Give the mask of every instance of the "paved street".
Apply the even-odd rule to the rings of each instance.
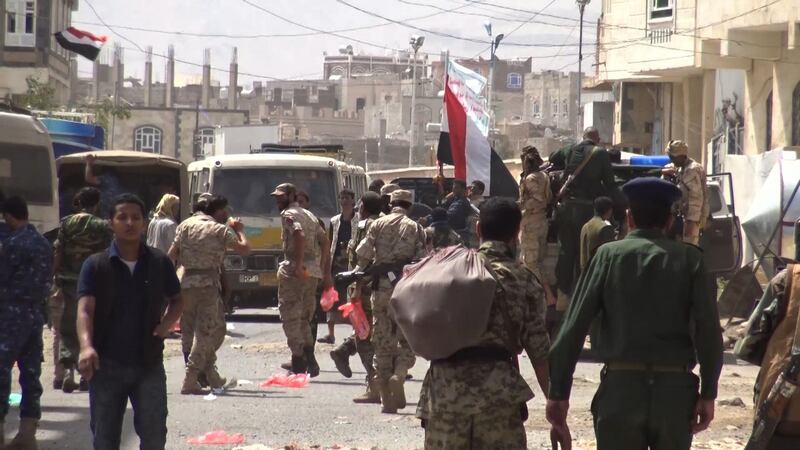
[[[183,371],[183,363],[177,339],[169,341],[166,361],[170,415],[168,449],[200,448],[186,444],[187,438],[217,429],[244,434],[247,445],[261,444],[270,448],[295,444],[297,448],[322,447],[408,449],[421,448],[423,433],[414,415],[419,388],[428,363],[420,359],[412,372],[415,378],[407,384],[409,407],[397,415],[382,415],[377,405],[357,406],[349,400],[363,389],[364,370],[356,370],[352,379],[345,379],[336,370],[327,354],[333,346],[318,344],[317,353],[323,372],[304,389],[269,388],[260,390],[256,385],[273,373],[280,372],[279,364],[289,358],[282,331],[276,317],[237,317],[219,356],[219,364],[223,372],[254,383],[241,386],[213,401],[179,395]],[[49,360],[45,364],[43,380],[46,389],[43,399],[44,415],[40,429],[41,449],[90,449],[88,395],[84,393],[65,394],[51,390],[52,368]],[[748,407],[718,407],[717,418],[711,430],[700,435],[694,448],[741,448],[750,415],[752,385],[757,368],[730,364],[725,366],[719,399],[741,397]],[[588,408],[599,378],[599,364],[583,362],[578,365],[573,393],[571,424],[578,449],[593,449],[591,422]],[[529,403],[531,419],[526,424],[531,449],[547,448],[543,397],[534,386],[537,397]],[[123,438],[123,450],[139,448],[129,408]],[[17,408],[12,408],[7,421],[7,431],[10,435],[17,426]],[[532,386],[536,385],[530,365],[523,359],[523,374]],[[336,330],[338,341],[349,333],[349,326],[339,325]],[[358,369],[357,360],[352,358],[353,368]],[[51,334],[46,330],[46,346]],[[205,448],[231,448],[223,446]]]

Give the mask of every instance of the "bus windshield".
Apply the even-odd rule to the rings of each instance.
[[[45,147],[22,144],[0,143],[0,190],[5,196],[18,195],[24,198],[30,204],[53,204],[53,190],[52,169],[50,159],[50,149]]]
[[[320,218],[330,218],[338,213],[337,200],[338,191],[335,184],[334,171],[303,168],[298,169],[270,168],[225,168],[214,170],[213,193],[225,196],[228,200],[233,216],[276,217],[279,213],[275,200],[269,195],[277,185],[288,182],[294,184],[298,190],[306,192],[310,199],[310,210]]]

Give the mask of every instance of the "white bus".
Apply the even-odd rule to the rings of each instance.
[[[6,197],[20,195],[28,204],[30,222],[42,233],[53,231],[59,226],[59,217],[56,170],[51,139],[45,126],[37,119],[28,115],[4,112],[0,112],[0,193]]]

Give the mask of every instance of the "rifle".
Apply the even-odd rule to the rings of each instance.
[[[359,272],[355,271],[342,272],[335,275],[334,280],[337,285],[343,286],[347,286],[355,282],[359,281],[368,277],[372,277],[373,285],[375,289],[378,281],[381,276],[387,276],[393,286],[402,276],[403,268],[406,264],[410,264],[414,261],[410,261],[407,263],[399,262],[374,264]]]
[[[800,316],[798,316],[798,323],[796,327],[790,359],[785,368],[772,387],[766,399],[757,412],[754,428],[745,450],[765,450],[783,416],[785,410],[796,391],[800,382]]]

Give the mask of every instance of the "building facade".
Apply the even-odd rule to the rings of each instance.
[[[28,89],[26,79],[30,77],[49,84],[55,89],[55,104],[66,104],[70,96],[71,80],[75,75],[70,53],[59,46],[52,34],[70,27],[72,12],[78,9],[78,0],[0,0],[0,77],[0,98],[9,101],[19,101]]]
[[[716,165],[724,153],[756,154],[773,148],[800,144],[800,4],[795,0],[732,0],[724,2],[711,2],[696,0],[604,0],[599,25],[596,62],[598,81],[613,86],[615,97],[614,142],[641,148],[644,153],[660,153],[669,139],[682,139],[688,142],[692,157]],[[732,87],[741,84],[741,93]]]

